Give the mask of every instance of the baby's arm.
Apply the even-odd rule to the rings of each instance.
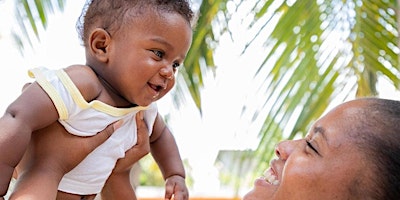
[[[25,89],[21,95],[7,108],[5,114],[0,119],[0,198],[6,194],[14,169],[22,157],[27,147],[31,137],[32,132],[48,125],[57,120],[58,116],[57,112],[51,100],[37,83],[33,83]]]
[[[184,168],[175,139],[160,115],[157,115],[153,131],[151,138],[151,151],[152,155],[160,168],[166,182],[166,188],[165,199],[172,199],[173,195],[175,200],[188,200],[188,190],[185,183],[185,172]]]

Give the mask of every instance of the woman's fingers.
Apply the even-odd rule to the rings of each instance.
[[[149,133],[148,128],[143,118],[143,114],[144,113],[140,112],[136,115],[137,133],[137,143],[130,149],[126,151],[125,156],[125,157],[118,160],[116,165],[114,169],[114,172],[119,172],[123,171],[130,170],[133,164],[140,160],[143,156],[147,155],[150,151],[149,137]]]

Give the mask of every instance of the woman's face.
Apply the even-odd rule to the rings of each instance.
[[[349,187],[364,181],[361,174],[365,174],[367,170],[364,166],[368,166],[365,161],[362,152],[353,144],[352,140],[348,134],[352,125],[358,122],[357,118],[359,109],[366,105],[356,100],[339,106],[317,121],[312,127],[308,134],[304,139],[289,141],[285,141],[278,144],[276,148],[276,154],[278,158],[271,161],[270,165],[263,177],[256,180],[253,188],[249,193],[245,195],[244,200],[256,200],[267,199],[286,200],[299,199],[303,200],[310,199],[347,199],[355,194]]]

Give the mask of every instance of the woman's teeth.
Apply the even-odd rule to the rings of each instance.
[[[273,185],[277,185],[279,184],[279,180],[277,180],[277,178],[275,175],[274,176],[270,170],[266,170],[264,173],[264,177],[263,178],[269,183]]]

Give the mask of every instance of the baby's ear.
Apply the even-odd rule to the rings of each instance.
[[[95,56],[99,61],[104,62],[108,62],[108,47],[110,43],[111,39],[111,37],[108,32],[101,28],[97,28],[92,31],[92,32],[89,37],[89,43],[88,47],[91,54]]]

